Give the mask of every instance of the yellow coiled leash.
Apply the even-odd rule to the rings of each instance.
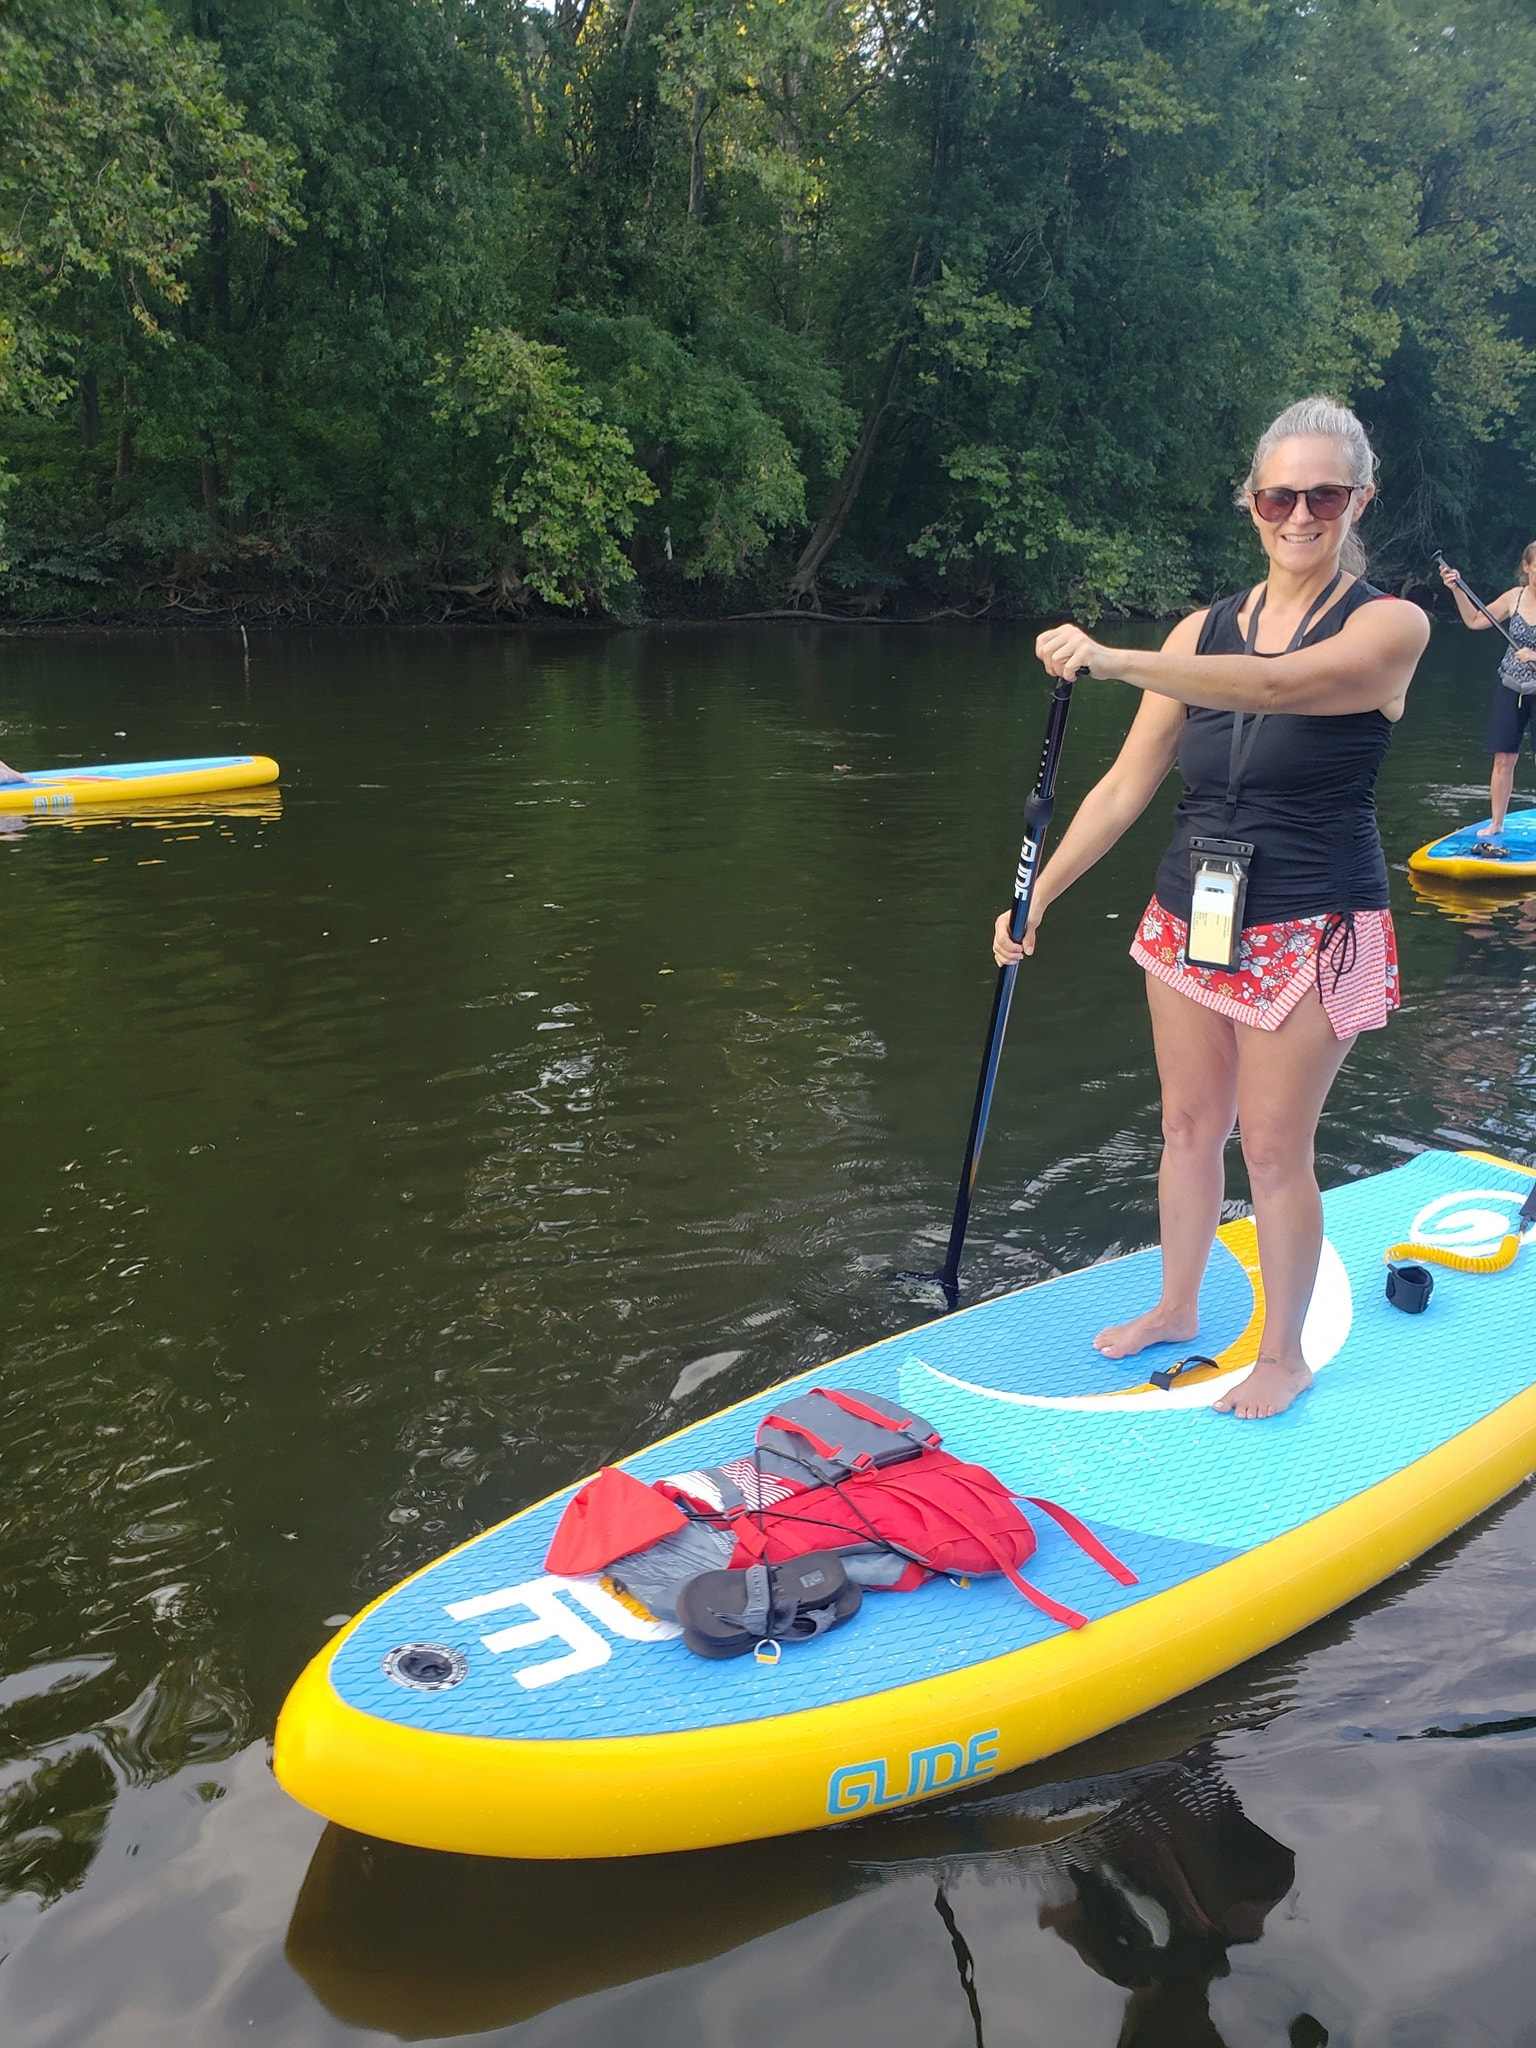
[[[1391,1246],[1383,1255],[1387,1270],[1387,1299],[1409,1314],[1421,1313],[1428,1303],[1432,1288],[1432,1276],[1423,1270],[1427,1263],[1470,1274],[1491,1274],[1505,1270],[1515,1261],[1527,1229],[1536,1222],[1536,1185],[1532,1186],[1512,1229],[1502,1239],[1494,1251],[1479,1255],[1408,1241]]]
[[[1384,1254],[1385,1262],[1390,1265],[1405,1261],[1433,1263],[1459,1272],[1485,1274],[1503,1270],[1513,1263],[1522,1242],[1521,1232],[1513,1231],[1504,1237],[1495,1251],[1482,1255],[1471,1255],[1408,1241],[1391,1246]]]

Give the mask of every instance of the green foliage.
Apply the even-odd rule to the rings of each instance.
[[[0,378],[10,407],[11,545],[0,601],[22,615],[176,609],[341,617],[778,604],[787,588],[829,609],[1169,611],[1253,566],[1230,490],[1266,417],[1303,391],[1330,387],[1376,427],[1385,473],[1371,534],[1383,575],[1402,581],[1441,540],[1477,571],[1536,530],[1536,29],[1523,0],[1491,0],[1453,16],[1415,0],[690,0],[189,0],[176,22],[136,0],[0,0]]]
[[[301,223],[292,198],[289,154],[250,130],[228,96],[217,63],[151,8],[102,0],[7,0],[0,18],[0,405],[58,403],[69,387],[68,363],[88,322],[128,319],[145,338],[165,339],[167,318],[187,298],[187,265],[206,237],[211,203],[225,217],[272,238],[289,237]]]
[[[633,580],[621,543],[634,529],[634,508],[654,501],[656,489],[631,461],[632,445],[624,429],[602,419],[597,403],[583,391],[561,348],[530,341],[510,330],[474,331],[468,352],[456,367],[445,361],[430,381],[440,392],[434,416],[469,440],[487,442],[492,474],[489,517],[508,532],[509,552],[497,566],[501,582],[520,600],[524,586],[552,605],[612,609]]]
[[[16,485],[17,478],[0,462],[0,576],[10,568],[6,545],[6,527],[3,514],[5,500]]]
[[[644,317],[571,312],[554,323],[588,368],[609,412],[623,425],[655,486],[645,530],[648,562],[658,576],[669,562],[687,581],[734,581],[762,558],[773,534],[805,520],[804,454],[835,470],[846,454],[851,420],[822,365],[780,331],[777,348],[763,347],[758,332],[718,318],[704,324],[691,349]],[[788,419],[773,416],[775,399]]]

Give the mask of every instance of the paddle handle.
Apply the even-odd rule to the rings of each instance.
[[[1489,609],[1467,584],[1461,574],[1456,571],[1456,584],[1467,599],[1507,641],[1511,648],[1515,648],[1517,644],[1502,623],[1494,617]],[[1447,566],[1442,552],[1436,549],[1432,558],[1438,566]]]
[[[945,1259],[937,1278],[950,1308],[957,1304],[959,1270],[1019,965],[1012,962],[999,968]],[[1056,781],[1075,678],[1061,678],[1054,686],[1038,774],[1026,805],[1024,835],[1017,869],[1009,932],[1016,942],[1024,936],[1055,802]]]

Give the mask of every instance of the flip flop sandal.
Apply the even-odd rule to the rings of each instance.
[[[859,1610],[863,1588],[849,1580],[835,1552],[811,1553],[776,1566],[756,1565],[745,1569],[705,1572],[688,1581],[676,1595],[676,1613],[684,1629],[683,1643],[696,1654],[713,1659],[726,1659],[752,1653],[760,1643],[806,1641],[843,1624]]]

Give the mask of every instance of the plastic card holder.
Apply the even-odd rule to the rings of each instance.
[[[1195,837],[1190,841],[1191,911],[1185,953],[1188,964],[1230,970],[1237,964],[1249,872],[1255,849],[1251,842]]]

